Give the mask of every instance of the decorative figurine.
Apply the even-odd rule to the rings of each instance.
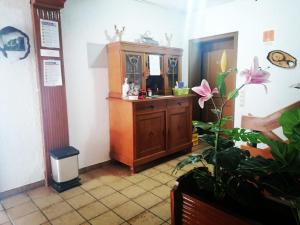
[[[122,30],[119,30],[116,25],[114,25],[115,31],[116,36],[118,37],[119,41],[122,41],[122,36],[125,30],[125,26],[122,27]]]
[[[171,41],[173,37],[173,35],[172,34],[168,35],[169,34],[165,33],[165,37],[167,42],[167,46],[170,47],[171,47]]]
[[[122,86],[122,97],[125,98],[128,96],[128,93],[130,89],[130,87],[127,81],[128,81],[128,78],[125,78],[124,84]]]

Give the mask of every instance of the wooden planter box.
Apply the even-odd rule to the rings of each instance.
[[[260,205],[259,203],[255,209],[246,208],[231,199],[221,202],[217,202],[213,197],[211,193],[199,193],[196,184],[192,178],[192,174],[190,173],[185,176],[180,177],[178,180],[178,184],[171,191],[171,225],[278,225],[297,225],[294,217],[291,208],[285,205],[263,198]]]

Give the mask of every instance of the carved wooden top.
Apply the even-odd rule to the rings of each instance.
[[[107,47],[110,48],[117,48],[124,51],[130,51],[147,53],[166,54],[166,53],[175,55],[182,56],[183,50],[184,49],[179,48],[151,45],[142,43],[126,42],[122,41],[120,42],[113,42],[108,44]]]
[[[64,8],[64,3],[65,5],[66,0],[31,0],[31,4],[35,6],[43,7],[53,9],[59,9]]]

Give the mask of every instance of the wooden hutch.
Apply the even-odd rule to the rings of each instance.
[[[121,162],[129,166],[133,172],[140,166],[144,164],[179,151],[189,151],[192,146],[192,95],[184,96],[171,96],[175,82],[181,80],[182,60],[182,49],[157,46],[126,42],[116,42],[107,44],[109,81],[109,104],[110,126],[110,152],[111,158]],[[128,100],[121,97],[122,88],[125,78],[130,82],[139,85],[141,89],[151,88],[158,97],[139,100]],[[158,55],[160,60],[160,76],[149,76],[149,55]]]

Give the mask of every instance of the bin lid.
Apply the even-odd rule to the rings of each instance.
[[[76,155],[80,154],[79,153],[79,151],[73,147],[72,146],[68,146],[68,147],[58,149],[54,149],[50,151],[50,153],[51,157],[58,160],[59,159],[61,159],[69,157]]]

